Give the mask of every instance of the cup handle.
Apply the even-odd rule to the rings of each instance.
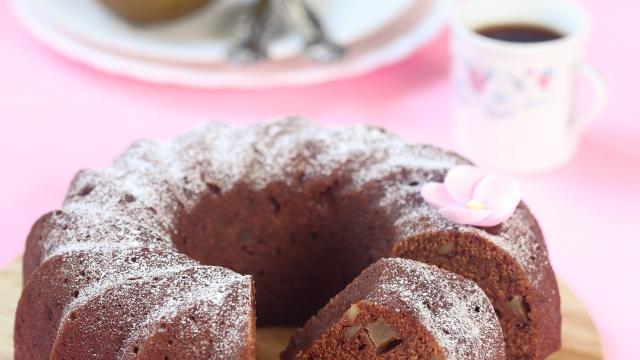
[[[579,68],[579,74],[588,80],[594,92],[594,101],[590,108],[582,115],[577,120],[576,127],[578,131],[581,131],[593,123],[603,111],[608,99],[608,88],[603,76],[596,68],[588,64],[582,64]]]

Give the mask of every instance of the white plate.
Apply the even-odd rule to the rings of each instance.
[[[230,47],[237,42],[233,35],[234,25],[254,0],[217,0],[201,11],[180,20],[165,24],[146,27],[138,27],[128,24],[113,14],[97,0],[22,0],[24,5],[63,32],[92,45],[145,58],[175,62],[205,64],[223,61]],[[367,36],[403,14],[412,4],[413,0],[376,1],[366,0],[313,0],[309,3],[317,10],[329,34],[338,43],[348,45]],[[268,50],[270,58],[278,60],[292,56],[303,49],[303,40],[299,35],[289,31],[273,42]]]
[[[192,87],[215,88],[262,88],[284,86],[308,85],[356,76],[403,59],[437,34],[446,19],[447,0],[415,0],[404,16],[391,22],[374,34],[351,45],[348,57],[341,62],[320,66],[311,62],[302,56],[297,56],[283,60],[269,62],[248,67],[236,67],[220,63],[205,65],[189,65],[158,62],[132,57],[91,46],[65,34],[41,19],[24,0],[13,0],[12,4],[19,18],[28,30],[38,39],[62,54],[99,70],[140,80],[162,84],[174,84]]]

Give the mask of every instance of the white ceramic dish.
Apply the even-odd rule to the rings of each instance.
[[[252,0],[216,0],[204,9],[188,17],[164,24],[145,27],[136,27],[123,21],[108,10],[98,0],[22,0],[23,5],[54,27],[67,35],[94,46],[149,59],[195,64],[207,64],[224,61],[229,48],[238,41],[233,35],[234,24],[253,2]],[[327,31],[338,43],[348,45],[366,37],[405,13],[414,0],[373,1],[365,0],[310,0],[310,5],[314,7],[322,19]],[[303,50],[303,39],[296,33],[289,31],[273,42],[268,50],[270,58],[277,60],[293,56]]]
[[[415,0],[407,10],[405,15],[391,22],[373,34],[352,44],[349,48],[349,56],[341,62],[320,66],[311,62],[302,56],[296,56],[278,61],[273,61],[248,67],[236,67],[221,63],[213,63],[206,65],[191,65],[155,61],[130,56],[89,45],[61,31],[43,19],[29,6],[30,2],[23,0],[13,0],[12,4],[18,17],[24,25],[36,38],[65,56],[102,71],[153,83],[178,85],[205,88],[261,88],[306,85],[314,84],[356,76],[403,59],[436,35],[443,25],[446,17],[447,0]]]

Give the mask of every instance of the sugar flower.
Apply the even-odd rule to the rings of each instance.
[[[421,194],[428,204],[436,208],[441,215],[451,221],[459,224],[489,227],[497,225],[505,221],[513,214],[521,199],[521,189],[519,184],[515,179],[502,175],[488,174],[473,166],[464,165],[452,168],[447,174],[443,183],[432,182],[424,185],[421,190]]]

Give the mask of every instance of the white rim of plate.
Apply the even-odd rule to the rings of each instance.
[[[346,61],[329,65],[318,65],[303,59],[291,59],[243,68],[226,65],[204,67],[198,66],[186,66],[148,61],[124,56],[88,46],[68,37],[49,26],[19,0],[11,0],[14,12],[25,27],[36,39],[66,57],[101,71],[141,81],[164,85],[177,85],[196,88],[220,88],[259,89],[281,87],[306,86],[359,76],[399,61],[411,54],[438,33],[445,23],[450,3],[449,0],[434,0],[429,4],[421,7],[422,13],[411,12],[416,19],[410,29],[398,35],[389,43]],[[306,64],[298,69],[292,70],[290,65],[296,62]],[[408,24],[404,19],[397,19],[397,23]],[[428,2],[421,0],[416,0],[416,4]],[[371,41],[375,39],[375,34],[369,39],[364,39]],[[378,38],[389,34],[377,34]]]
[[[23,5],[28,8],[36,16],[49,25],[53,29],[68,37],[73,38],[93,47],[101,48],[107,51],[120,53],[152,61],[161,61],[181,63],[195,65],[205,65],[215,62],[219,62],[224,59],[226,51],[217,46],[210,47],[214,52],[198,50],[189,54],[182,53],[174,48],[165,47],[153,42],[149,43],[126,39],[116,40],[112,37],[95,31],[88,31],[81,26],[65,22],[61,14],[54,11],[46,10],[49,5],[44,6],[39,3],[47,4],[46,0],[23,0]],[[303,45],[303,40],[297,36],[289,36],[274,42],[269,49],[271,58],[275,60],[282,60],[299,54]],[[340,41],[347,45],[361,40],[374,33],[397,18],[406,15],[416,0],[403,0],[390,15],[397,14],[393,16],[389,16],[374,27],[349,37]],[[87,1],[97,1],[95,0],[83,0]]]

